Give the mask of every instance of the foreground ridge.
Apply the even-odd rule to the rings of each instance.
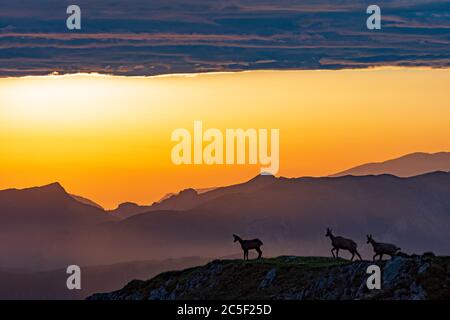
[[[321,257],[307,257],[285,256],[274,258],[249,261],[233,260],[215,260],[203,266],[183,270],[163,273],[147,281],[133,280],[122,289],[113,292],[94,294],[86,299],[91,300],[198,300],[259,299],[308,300],[314,299],[327,300],[378,299],[397,300],[450,299],[450,257],[436,257],[430,254],[420,256],[402,257],[396,256],[392,260],[379,262],[359,261],[352,263],[346,260]],[[382,285],[380,290],[368,290],[366,284],[368,265],[378,264],[382,271]]]

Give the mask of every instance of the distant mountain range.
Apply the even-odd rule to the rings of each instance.
[[[450,254],[450,172],[436,172],[408,178],[401,178],[391,175],[352,177],[297,178],[293,179],[259,176],[245,183],[219,188],[201,195],[189,189],[178,203],[162,201],[157,208],[121,220],[96,207],[78,202],[58,184],[21,190],[0,190],[0,265],[2,269],[32,271],[62,268],[73,263],[80,265],[106,265],[127,261],[162,259],[189,255],[215,257],[238,253],[240,249],[232,240],[231,234],[236,233],[245,238],[260,238],[264,241],[263,251],[265,256],[273,256],[281,254],[329,255],[330,245],[324,234],[325,227],[332,227],[336,234],[353,238],[359,244],[361,252],[367,257],[370,248],[365,243],[365,234],[372,233],[377,240],[393,242],[409,253],[432,250],[440,254]],[[171,205],[178,206],[178,210],[169,209]]]
[[[12,189],[0,191],[0,270],[37,271],[61,268],[75,262],[79,265],[107,265],[128,261],[164,259],[189,255],[214,257],[238,253],[240,249],[232,241],[231,234],[236,233],[245,238],[262,238],[264,255],[296,254],[307,255],[329,255],[330,245],[324,235],[324,228],[331,227],[339,234],[354,238],[360,245],[363,253],[370,249],[365,244],[365,233],[372,233],[377,240],[394,242],[407,252],[433,250],[441,254],[450,254],[450,172],[433,172],[405,178],[379,173],[382,166],[386,171],[409,168],[395,173],[402,174],[445,167],[449,153],[425,154],[416,153],[383,163],[364,165],[345,174],[368,173],[372,175],[311,178],[279,178],[268,175],[258,176],[244,183],[202,191],[187,189],[148,206],[127,203],[112,211],[107,211],[88,199],[70,194],[58,183],[20,190]],[[424,165],[428,161],[434,166]]]
[[[136,204],[129,202],[120,204],[116,209],[109,211],[113,216],[122,219],[130,217],[134,215],[146,212],[161,210],[186,210],[191,209],[200,204],[227,193],[244,192],[251,189],[259,187],[272,182],[276,179],[272,176],[257,176],[257,177],[246,183],[225,187],[198,189],[189,188],[177,193],[172,193],[165,196],[158,202],[156,202],[149,206]]]
[[[164,197],[158,202],[155,202],[151,205],[139,205],[135,203],[129,202],[123,203],[119,205],[116,209],[108,211],[110,214],[118,218],[123,219],[130,217],[134,215],[146,212],[160,210],[181,210],[190,209],[198,193],[195,189],[186,189],[176,194],[174,193],[168,194]]]
[[[114,234],[120,242],[112,241],[111,246],[116,248],[122,246],[140,251],[151,250],[158,255],[178,255],[188,252],[207,256],[223,255],[238,249],[231,242],[231,234],[236,233],[246,237],[257,237],[263,239],[265,252],[269,255],[295,253],[312,255],[329,253],[329,243],[324,237],[324,229],[328,226],[333,227],[337,233],[352,237],[361,245],[363,253],[369,249],[365,244],[365,234],[371,233],[381,240],[394,242],[409,252],[432,250],[441,253],[450,253],[450,173],[438,172],[409,178],[400,178],[390,175],[355,177],[350,176],[335,178],[302,178],[294,179],[258,177],[244,184],[218,189],[211,195],[197,195],[194,208],[182,211],[161,210],[140,214],[121,221],[108,224],[105,228],[105,234]],[[267,183],[260,184],[262,178]]]
[[[437,171],[442,171],[446,172],[450,171],[450,152],[431,153],[419,153],[410,154],[394,159],[378,163],[372,163],[364,164],[332,175],[329,177],[338,177],[348,175],[358,176],[371,175],[390,174],[401,177],[409,177]],[[108,211],[112,215],[121,219],[127,218],[140,213],[159,210],[188,210],[204,202],[228,192],[236,192],[240,188],[250,188],[255,187],[255,183],[262,185],[269,183],[275,179],[270,175],[266,178],[257,177],[257,182],[236,185],[232,188],[228,187],[197,189],[185,189],[178,193],[168,193],[160,200],[150,205],[139,205],[134,203],[128,202],[120,204],[116,209]],[[203,196],[198,196],[201,194],[206,194]],[[94,203],[93,205],[99,206]]]
[[[450,172],[450,152],[428,153],[421,153],[419,152],[410,154],[394,159],[381,162],[363,164],[341,172],[331,175],[333,177],[349,175],[360,176],[369,175],[390,174],[402,177],[409,177],[431,172],[439,171]]]

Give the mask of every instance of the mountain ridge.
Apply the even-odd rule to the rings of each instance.
[[[168,193],[158,201],[154,202],[150,205],[142,205],[131,202],[126,202],[119,204],[117,208],[110,210],[105,210],[108,213],[117,218],[124,219],[136,214],[144,213],[149,211],[166,210],[188,210],[205,201],[218,195],[226,190],[227,193],[232,189],[242,189],[235,192],[241,192],[246,188],[251,188],[258,184],[264,185],[274,182],[278,179],[304,179],[313,177],[295,177],[291,178],[281,177],[275,177],[271,175],[257,175],[247,181],[227,186],[210,188],[198,189],[190,188],[184,189],[177,193]],[[390,174],[401,177],[409,177],[437,171],[450,172],[450,152],[441,151],[436,153],[416,152],[404,155],[400,157],[379,162],[372,162],[358,165],[349,169],[327,176],[333,178],[348,175],[361,176]],[[406,160],[417,160],[418,157],[421,161],[421,165],[427,167],[414,171],[409,170],[406,175],[403,167],[399,173],[399,171],[383,167],[387,164],[393,164],[399,166],[403,164],[395,164]],[[72,197],[79,202],[99,208],[103,210],[103,207],[86,197],[71,194]],[[40,187],[40,188],[58,189],[65,192],[64,188],[60,183],[56,182]],[[431,158],[439,158],[434,162],[430,163]],[[37,188],[39,187],[30,187],[22,190]],[[8,190],[20,190],[22,189],[5,189]]]
[[[372,162],[358,165],[349,169],[330,175],[330,177],[337,177],[345,175],[354,175],[359,176],[368,175],[391,174],[401,177],[409,177],[437,171],[442,171],[446,172],[450,171],[450,152],[424,153],[426,152],[416,152],[407,154],[400,157],[379,162]]]
[[[450,228],[450,173],[436,172],[415,177],[401,178],[391,175],[357,177],[349,176],[334,178],[312,178],[284,179],[253,192],[243,193],[226,193],[211,199],[192,209],[184,211],[165,210],[142,213],[114,223],[112,229],[131,232],[137,238],[133,245],[145,247],[155,245],[161,250],[170,243],[172,252],[184,252],[191,245],[192,250],[203,250],[205,241],[211,249],[203,255],[228,254],[224,250],[227,240],[232,233],[261,238],[267,246],[270,254],[300,252],[304,254],[324,254],[328,245],[322,233],[326,226],[336,227],[339,232],[364,240],[365,232],[371,232],[377,235],[380,240],[397,242],[410,251],[431,249],[441,252],[450,252],[450,247],[445,244]],[[153,235],[152,243],[144,240],[149,232]]]
[[[233,244],[231,234],[237,234],[245,238],[260,238],[264,243],[263,250],[265,257],[283,254],[308,255],[323,255],[329,253],[329,243],[324,236],[325,227],[332,227],[338,234],[354,239],[361,247],[361,255],[368,256],[370,248],[365,244],[365,234],[372,233],[378,241],[394,243],[408,252],[432,250],[439,254],[449,254],[450,206],[450,172],[434,172],[412,177],[401,178],[391,175],[293,178],[257,177],[241,184],[225,187],[201,194],[197,194],[187,210],[153,210],[122,219],[112,217],[102,210],[76,201],[57,184],[23,191],[0,191],[0,228],[3,240],[0,244],[0,264],[4,269],[18,267],[38,270],[62,267],[69,261],[77,261],[79,265],[108,264],[131,260],[149,260],[192,255],[215,257],[238,253],[238,247]]]

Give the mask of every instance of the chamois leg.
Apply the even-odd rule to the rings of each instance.
[[[244,255],[243,259],[246,260],[246,253],[244,249],[243,254]]]
[[[336,248],[336,258],[339,258],[338,253],[339,255],[339,248]]]
[[[361,262],[362,260],[362,258],[358,252],[359,251],[355,251],[356,254],[359,258]]]
[[[351,261],[353,261],[355,254],[356,253],[352,251],[352,253],[351,251],[352,256],[350,260]]]
[[[249,252],[247,249],[245,252],[246,260],[249,260]]]
[[[383,254],[380,254],[380,256],[379,260],[381,261],[383,256]]]
[[[377,256],[378,256],[378,253],[376,253],[373,257],[373,261],[375,261]]]
[[[260,259],[262,255],[262,252],[260,248],[258,247],[254,249],[258,252],[258,256],[257,259]]]
[[[333,258],[337,258],[336,257],[334,253],[335,248],[332,248],[331,251]]]

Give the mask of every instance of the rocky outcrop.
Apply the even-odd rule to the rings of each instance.
[[[173,272],[167,272],[147,281],[132,281],[122,289],[109,293],[95,294],[87,299],[94,300],[142,300],[239,299],[327,300],[381,299],[400,300],[450,299],[450,257],[435,257],[431,255],[409,257],[396,257],[391,260],[376,263],[382,270],[382,284],[380,290],[368,290],[366,283],[368,276],[367,267],[375,263],[367,261],[349,262],[345,260],[316,257],[282,257],[250,261],[230,260],[216,260],[204,266]]]

